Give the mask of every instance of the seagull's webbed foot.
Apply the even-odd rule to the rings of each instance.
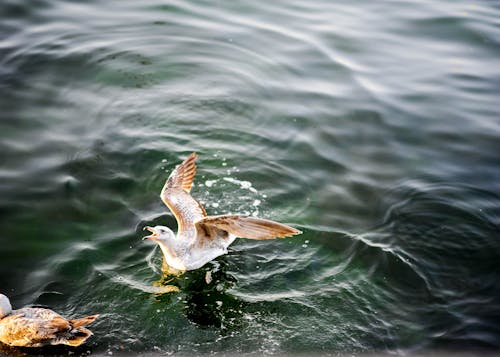
[[[163,260],[162,269],[162,275],[165,277],[172,277],[172,279],[176,278],[180,276],[186,272],[183,270],[176,269],[168,265],[165,260]]]
[[[154,281],[152,285],[159,288],[163,290],[166,289],[166,292],[175,292],[179,291],[179,287],[176,285],[169,285],[174,282],[180,276],[186,271],[179,270],[171,267],[163,260],[162,271],[162,275],[158,280]]]

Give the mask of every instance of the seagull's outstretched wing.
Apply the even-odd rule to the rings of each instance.
[[[262,240],[287,237],[303,233],[300,231],[287,225],[273,221],[244,215],[221,215],[217,216],[211,216],[205,217],[195,223],[198,235],[198,239],[202,240],[206,239],[209,240],[216,235],[220,235],[221,231],[229,233],[237,237],[251,239]]]
[[[194,228],[194,222],[199,220],[206,216],[205,210],[189,193],[191,189],[196,171],[195,161],[198,156],[194,152],[173,170],[166,182],[161,192],[161,198],[176,218],[178,225],[178,233],[189,230]]]

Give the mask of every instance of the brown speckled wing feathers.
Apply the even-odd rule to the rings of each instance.
[[[70,331],[71,327],[68,321],[58,314],[50,310],[37,308],[24,308],[13,312],[13,314],[2,319],[2,328],[0,329],[1,339],[9,341],[11,345],[20,346],[32,346],[34,347],[43,345],[46,341],[56,339],[58,334],[62,332],[66,333]]]
[[[181,188],[188,193],[190,192],[196,171],[196,166],[195,162],[197,157],[196,153],[193,153],[174,169],[167,180],[163,189],[164,190],[171,188]]]
[[[95,315],[80,319],[72,320],[68,320],[51,310],[40,308],[24,308],[19,310],[15,310],[12,314],[0,320],[0,341],[12,346],[25,347],[39,347],[51,344],[65,344],[73,346],[78,346],[93,334],[82,326],[94,321],[98,315]]]
[[[284,224],[269,220],[249,216],[239,215],[221,215],[219,216],[209,216],[202,219],[196,223],[199,239],[210,239],[216,230],[215,229],[225,231],[241,238],[262,240],[286,237],[292,236],[301,233],[299,230]]]
[[[161,192],[161,198],[173,214],[177,220],[179,234],[183,231],[189,230],[194,227],[194,222],[206,216],[206,212],[199,202],[198,202],[188,193],[190,192],[196,171],[195,161],[198,156],[193,152],[185,161],[176,167],[167,180]]]

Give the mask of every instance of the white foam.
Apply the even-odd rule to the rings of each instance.
[[[247,189],[250,191],[254,193],[258,193],[258,192],[254,187],[253,189],[252,184],[250,181],[246,181],[238,180],[234,178],[230,177],[225,177],[222,179],[233,184],[240,185],[243,189]]]
[[[205,182],[205,186],[207,187],[211,187],[219,180],[206,180]]]

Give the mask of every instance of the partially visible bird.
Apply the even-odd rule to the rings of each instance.
[[[166,264],[170,267],[180,271],[192,270],[197,269],[219,256],[227,253],[227,248],[237,237],[258,240],[264,240],[291,236],[303,233],[290,226],[269,220],[243,215],[228,215],[208,216],[203,206],[192,197],[190,193],[196,170],[195,161],[197,157],[196,152],[192,154],[173,170],[162,189],[160,197],[176,218],[178,225],[177,236],[166,226],[145,227],[151,234],[143,238],[158,243],[163,253]]]
[[[100,315],[93,315],[77,319],[66,319],[52,310],[44,308],[26,307],[13,311],[8,297],[0,293],[0,342],[10,346],[23,347],[40,347],[48,345],[60,345],[79,346],[91,336],[92,332],[83,326],[93,322]]]

